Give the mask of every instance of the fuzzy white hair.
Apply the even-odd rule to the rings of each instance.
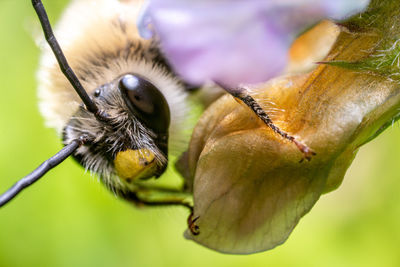
[[[169,144],[170,150],[177,154],[183,152],[181,143],[187,143],[192,126],[188,119],[187,93],[181,80],[173,73],[168,64],[164,59],[154,40],[145,40],[140,37],[136,25],[136,21],[142,1],[136,0],[127,1],[107,0],[76,0],[69,5],[54,31],[60,45],[70,65],[89,95],[93,95],[95,90],[102,86],[111,82],[125,74],[132,73],[137,74],[149,81],[162,93],[168,104],[170,111]],[[150,131],[136,119],[130,119],[124,110],[125,106],[121,97],[115,90],[109,93],[113,104],[108,106],[106,112],[110,114],[114,125],[122,125],[117,130],[102,126],[93,116],[89,114],[80,106],[82,102],[67,79],[60,70],[55,57],[49,47],[43,42],[43,50],[38,73],[39,86],[38,91],[40,109],[48,126],[55,128],[67,143],[85,133],[95,137],[93,141],[96,145],[80,147],[75,156],[80,156],[83,166],[92,172],[98,173],[104,184],[113,191],[123,191],[124,187],[119,179],[115,179],[115,171],[113,165],[105,155],[106,152],[114,155],[126,145],[131,145],[135,147],[147,147],[154,153],[160,164],[165,164],[166,158],[155,145],[152,139]]]
[[[70,65],[90,95],[98,86],[107,83],[124,74],[134,72],[148,79],[159,89],[166,99],[171,111],[170,142],[174,151],[174,144],[178,144],[187,139],[185,135],[188,115],[187,94],[179,80],[164,67],[154,60],[153,41],[141,39],[136,26],[136,19],[143,1],[137,0],[126,1],[108,0],[75,0],[67,8],[56,27],[54,32],[61,46]],[[68,81],[60,71],[56,60],[50,48],[43,43],[43,50],[38,73],[39,86],[38,91],[40,110],[46,121],[46,125],[55,128],[60,135],[66,124],[77,110],[81,101]],[[126,49],[127,44],[135,43],[137,57],[131,57],[127,60],[121,57],[110,60],[109,56]]]

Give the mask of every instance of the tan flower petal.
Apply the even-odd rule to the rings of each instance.
[[[212,105],[203,115],[194,132],[188,153],[189,165],[193,182],[194,204],[194,218],[199,218],[194,222],[199,228],[200,234],[194,235],[188,230],[186,236],[203,245],[222,252],[231,253],[252,253],[273,248],[285,241],[301,217],[310,210],[322,193],[331,191],[339,186],[359,147],[374,137],[397,115],[400,104],[400,88],[395,81],[368,71],[355,71],[328,65],[321,65],[309,74],[279,78],[253,91],[253,95],[262,106],[273,115],[273,119],[280,128],[295,136],[314,150],[318,154],[309,162],[298,163],[303,156],[293,144],[283,139],[268,128],[246,107],[238,103],[230,96],[224,96]],[[356,61],[369,56],[379,39],[377,35],[370,33],[352,33],[342,30],[334,47],[326,60]],[[273,110],[274,106],[283,110]]]

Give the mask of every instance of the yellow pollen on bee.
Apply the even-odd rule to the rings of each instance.
[[[147,149],[141,149],[133,150],[129,149],[124,151],[118,152],[116,157],[114,160],[114,165],[118,175],[123,179],[128,182],[142,178],[148,178],[152,176],[157,168],[157,166],[154,153]]]

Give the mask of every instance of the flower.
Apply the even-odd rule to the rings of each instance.
[[[139,28],[142,35],[147,38],[156,35],[167,58],[177,72],[188,82],[194,84],[202,84],[210,80],[219,82],[235,88],[240,83],[255,83],[265,81],[281,73],[287,63],[287,50],[294,37],[302,30],[325,17],[339,19],[362,9],[367,5],[368,0],[245,0],[190,0],[150,0],[147,4],[139,21]]]
[[[390,5],[385,6],[386,13],[376,13],[383,10],[382,4],[377,0],[364,16],[356,17],[341,26],[333,24],[324,27],[335,27],[338,32],[329,53],[317,68],[308,73],[279,77],[268,82],[247,88],[252,95],[270,115],[277,126],[293,135],[313,149],[318,154],[309,162],[298,163],[302,156],[294,144],[287,141],[270,129],[245,106],[226,95],[216,101],[205,111],[194,130],[184,165],[189,169],[185,176],[193,193],[194,207],[186,237],[209,248],[225,253],[246,254],[269,250],[285,242],[299,221],[314,205],[321,195],[337,188],[341,183],[359,148],[376,137],[395,121],[399,119],[400,94],[399,79],[396,68],[388,68],[398,57],[398,25],[397,15],[400,9],[400,3],[396,1],[385,2],[396,6],[391,14]],[[322,34],[322,39],[327,31],[316,30],[315,34]],[[314,38],[299,38],[301,42],[308,42]]]

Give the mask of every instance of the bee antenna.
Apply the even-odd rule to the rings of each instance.
[[[57,60],[61,70],[82,100],[88,110],[95,115],[97,119],[106,120],[107,116],[104,112],[100,111],[98,107],[92,100],[90,96],[89,96],[70,66],[69,65],[63,52],[54,34],[51,26],[46,12],[41,0],[32,0],[32,4],[36,12],[41,24],[46,40],[51,48]]]
[[[44,162],[42,164],[29,174],[21,179],[16,183],[13,186],[0,196],[0,208],[6,204],[11,200],[24,189],[32,184],[38,180],[50,170],[52,169],[62,162],[78,149],[82,145],[87,141],[87,137],[82,135],[79,139],[75,139],[71,141],[71,143],[67,145],[57,153],[53,156]]]

